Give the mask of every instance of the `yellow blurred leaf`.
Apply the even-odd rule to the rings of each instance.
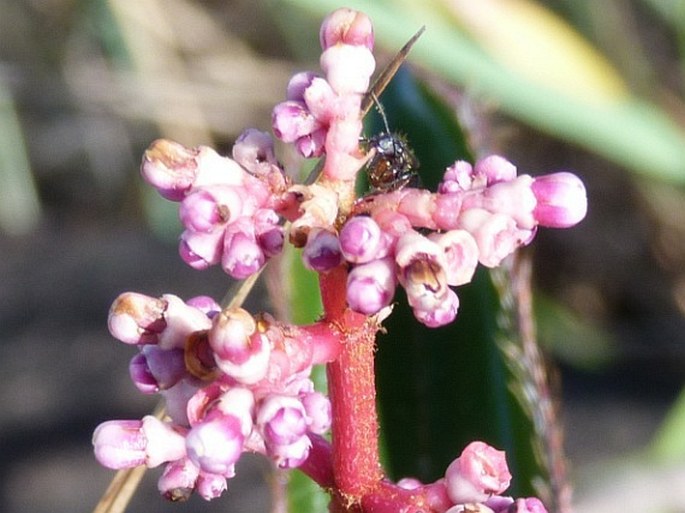
[[[627,95],[627,87],[620,76],[607,60],[588,43],[580,34],[549,10],[530,0],[443,0],[444,5],[477,43],[488,52],[495,61],[531,81],[587,103],[609,103],[624,99]]]

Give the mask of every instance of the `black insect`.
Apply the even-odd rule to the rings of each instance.
[[[373,191],[384,192],[398,190],[408,185],[419,185],[419,176],[417,170],[419,166],[419,162],[404,136],[390,131],[382,105],[376,101],[379,112],[384,122],[386,131],[373,136],[365,141],[368,151],[374,150],[374,154],[367,164],[367,171],[368,179]]]

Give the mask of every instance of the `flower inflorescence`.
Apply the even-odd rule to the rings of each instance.
[[[293,184],[276,157],[271,135],[249,128],[236,141],[230,159],[207,147],[189,148],[167,140],[154,141],[143,157],[142,176],[166,198],[180,203],[179,214],[184,228],[178,249],[184,261],[197,270],[219,264],[232,278],[243,279],[255,274],[289,242],[301,248],[304,265],[323,276],[341,268],[346,269],[345,304],[376,330],[390,309],[397,285],[402,286],[417,319],[428,326],[441,326],[455,319],[459,303],[454,287],[470,282],[478,263],[491,268],[534,237],[538,226],[569,227],[583,219],[587,207],[583,182],[568,172],[536,177],[518,175],[515,166],[500,156],[485,157],[473,165],[459,160],[447,169],[436,192],[405,186],[375,190],[362,198],[354,198],[354,177],[374,155],[361,147],[362,101],[374,69],[372,26],[367,16],[344,8],[325,19],[321,31],[323,77],[309,71],[296,74],[288,84],[286,101],[273,108],[273,134],[308,158],[324,157],[320,180],[312,184]],[[211,298],[199,297],[184,301],[170,294],[157,298],[131,292],[118,296],[109,314],[109,329],[116,338],[139,349],[130,364],[131,379],[142,393],[158,393],[166,399],[166,421],[149,416],[139,421],[109,421],[98,427],[93,438],[98,461],[111,468],[166,465],[158,487],[167,498],[184,499],[194,492],[209,500],[222,494],[243,451],[267,455],[281,468],[301,467],[324,442],[321,437],[331,426],[331,402],[315,389],[309,375],[313,365],[335,361],[340,352],[345,329],[325,319],[307,327],[283,323],[266,314],[253,315],[239,307],[223,308]],[[434,511],[543,512],[545,507],[535,499],[501,498],[511,479],[502,452],[475,441],[449,467],[444,478],[428,486],[409,479],[396,484],[397,489],[422,490]]]

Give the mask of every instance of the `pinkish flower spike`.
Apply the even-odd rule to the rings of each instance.
[[[499,451],[482,442],[476,441],[468,445],[457,459],[452,462],[446,471],[445,480],[448,495],[455,504],[474,503],[484,502],[492,495],[501,493],[508,488],[512,477],[508,469],[503,451]]]
[[[534,216],[541,226],[556,228],[568,228],[580,222],[585,216],[587,212],[587,199],[585,187],[582,181],[572,173],[564,172],[560,172],[538,177],[533,180],[532,189],[537,201],[537,205],[534,212]]]

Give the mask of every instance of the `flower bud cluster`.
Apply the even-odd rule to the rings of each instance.
[[[386,192],[376,191],[357,202],[355,212],[340,229],[318,227],[310,232],[303,253],[305,264],[314,271],[325,272],[345,261],[351,266],[347,288],[347,301],[353,310],[370,315],[391,304],[397,284],[402,286],[417,319],[428,326],[441,326],[454,320],[459,303],[456,293],[450,288],[470,282],[478,263],[495,268],[504,258],[533,239],[538,226],[567,227],[579,222],[585,215],[587,203],[583,183],[571,173],[556,173],[535,178],[527,175],[517,175],[516,167],[502,157],[491,156],[478,161],[475,166],[460,160],[447,169],[437,193],[411,188]]]
[[[281,251],[284,237],[279,217],[275,210],[276,199],[288,186],[287,180],[274,155],[272,139],[269,135],[250,128],[242,134],[233,147],[233,159],[220,156],[213,149],[203,146],[191,149],[167,140],[156,140],[146,151],[141,168],[142,176],[167,199],[180,202],[179,216],[185,229],[180,238],[179,252],[184,261],[194,269],[203,269],[220,263],[225,272],[234,278],[243,279],[260,270],[268,259]]]
[[[161,494],[176,500],[187,498],[194,490],[207,500],[216,497],[227,488],[226,480],[235,474],[235,464],[245,451],[263,453],[282,468],[298,467],[307,457],[311,444],[309,436],[324,434],[332,424],[329,399],[315,390],[309,376],[312,364],[325,362],[335,354],[335,345],[319,326],[311,328],[282,325],[266,315],[256,319],[240,308],[222,310],[210,297],[198,297],[185,302],[170,293],[156,299],[136,293],[124,293],[117,298],[110,311],[109,330],[118,339],[139,349],[130,366],[131,378],[142,393],[160,393],[166,399],[168,422],[148,416],[140,421],[107,421],[96,429],[93,440],[96,456],[103,465],[117,469],[145,464],[149,467],[167,464],[158,484]]]
[[[509,487],[512,477],[507,465],[504,452],[495,449],[482,441],[476,441],[469,444],[462,452],[448,467],[443,478],[431,484],[425,485],[416,479],[406,478],[399,481],[397,487],[423,496],[426,503],[430,504],[430,510],[448,513],[548,513],[542,502],[536,498],[523,498],[515,499],[509,496],[502,495]]]
[[[323,52],[319,61],[325,76],[321,77],[312,72],[302,72],[293,76],[287,88],[287,100],[273,108],[272,125],[275,136],[285,142],[293,144],[300,154],[308,158],[326,155],[323,176],[332,180],[352,181],[365,160],[359,149],[359,138],[362,131],[361,104],[363,96],[369,88],[370,79],[376,65],[372,52],[374,41],[372,26],[370,20],[365,14],[348,9],[339,9],[325,19],[320,30],[320,40]]]

